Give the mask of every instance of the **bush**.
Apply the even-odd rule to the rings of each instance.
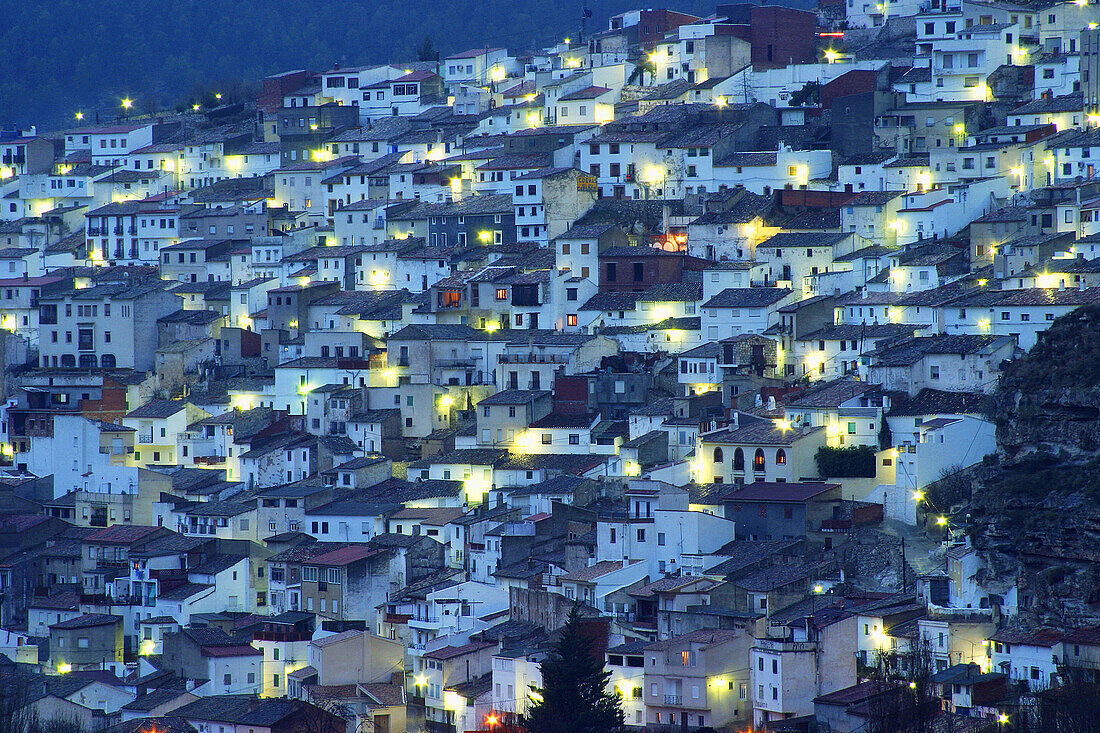
[[[854,478],[861,477],[872,478],[876,476],[875,451],[872,446],[851,446],[853,447],[837,448],[823,447],[819,449],[815,457],[820,475],[826,478]]]

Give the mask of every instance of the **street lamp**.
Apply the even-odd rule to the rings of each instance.
[[[131,109],[133,105],[133,101],[129,98],[124,98],[122,101],[122,107],[126,109]]]
[[[84,119],[84,113],[81,111],[77,111],[75,114],[75,119],[79,121]]]

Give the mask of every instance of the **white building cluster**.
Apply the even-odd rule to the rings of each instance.
[[[591,36],[540,49],[475,48],[429,62],[288,72],[263,79],[258,99],[150,117],[127,106],[111,124],[0,134],[0,345],[8,368],[0,385],[0,661],[39,675],[45,695],[29,702],[40,719],[77,720],[88,733],[169,715],[195,729],[290,731],[319,718],[317,733],[359,730],[464,733],[502,726],[538,699],[540,663],[575,604],[600,644],[631,730],[760,729],[781,719],[857,732],[884,689],[874,670],[883,657],[930,648],[935,695],[946,725],[1004,724],[1021,699],[1083,673],[1095,682],[1100,636],[1096,629],[1023,628],[1019,589],[988,572],[965,536],[965,506],[936,503],[941,485],[997,450],[990,402],[1004,364],[1032,348],[1056,319],[1100,301],[1100,38],[1098,5],[1084,0],[1025,7],[987,0],[849,2],[812,11],[722,4],[705,19],[669,10],[628,11]]]

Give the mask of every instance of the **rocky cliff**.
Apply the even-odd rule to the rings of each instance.
[[[1032,623],[1078,624],[1100,620],[1100,306],[1089,306],[1057,320],[1028,354],[1006,366],[995,401],[998,453],[977,474],[972,496],[969,530],[974,545],[986,562],[986,570],[978,580],[992,593],[1005,593],[1014,586],[1018,589],[1021,616]]]

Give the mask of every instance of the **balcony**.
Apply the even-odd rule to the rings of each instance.
[[[672,694],[665,694],[664,697],[664,705],[683,705],[683,699],[682,695]]]
[[[122,235],[124,232],[124,227],[120,225],[116,225],[113,229],[113,233],[116,235]]]
[[[813,652],[817,645],[813,642],[798,642],[780,639],[760,639],[755,642],[754,648],[764,651],[771,652]]]
[[[131,225],[127,229],[128,234],[133,235],[137,235],[138,231],[137,227]]]
[[[88,236],[99,236],[105,231],[98,227],[88,227]]]
[[[148,435],[143,434],[138,436],[138,444],[153,444],[153,439],[152,434]]]
[[[550,354],[503,354],[498,356],[498,362],[504,364],[563,364],[567,362],[567,357]]]

